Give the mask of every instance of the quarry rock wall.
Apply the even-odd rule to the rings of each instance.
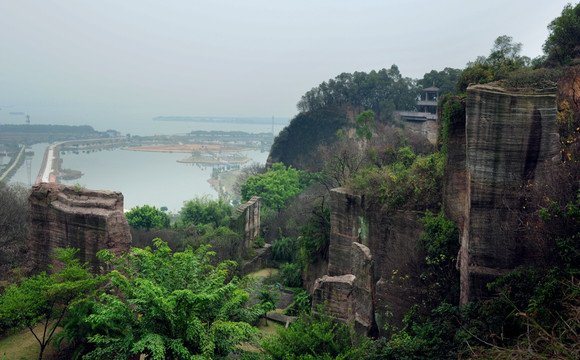
[[[258,196],[253,196],[249,201],[239,206],[234,212],[231,219],[231,228],[237,230],[242,236],[243,240],[243,244],[242,248],[246,249],[251,247],[254,241],[260,234],[260,215],[262,198]]]
[[[352,194],[343,188],[339,188],[331,190],[331,231],[329,251],[328,273],[315,283],[313,293],[313,310],[320,303],[329,302],[331,311],[339,318],[355,324],[358,333],[371,334],[381,330],[386,321],[400,323],[403,316],[414,302],[417,288],[409,283],[410,279],[417,278],[421,272],[424,255],[418,248],[418,240],[423,228],[417,220],[424,214],[419,212],[407,211],[393,211],[368,204],[364,196]]]
[[[79,255],[81,262],[87,262],[94,272],[98,272],[100,264],[95,254],[102,249],[107,249],[117,254],[130,251],[131,245],[131,237],[128,224],[123,211],[123,195],[119,192],[90,190],[82,188],[76,188],[54,183],[42,183],[32,187],[31,193],[29,197],[29,205],[31,221],[31,247],[35,265],[38,270],[45,270],[53,263],[54,249],[70,247],[79,249]]]
[[[560,156],[555,89],[536,92],[510,91],[491,85],[475,85],[468,88],[466,99],[456,99],[457,111],[448,124],[447,162],[443,187],[443,209],[447,217],[456,222],[460,232],[458,262],[460,273],[460,304],[488,297],[486,284],[520,265],[533,264],[546,254],[545,244],[528,241],[523,234],[523,226],[518,215],[523,205],[521,186],[544,179],[547,175],[548,163],[557,162]],[[425,215],[421,212],[388,210],[372,203],[362,195],[353,194],[342,187],[331,191],[331,233],[327,274],[317,280],[313,292],[313,304],[328,302],[331,310],[338,318],[356,323],[359,332],[369,334],[376,330],[380,331],[386,323],[400,325],[403,316],[420,295],[420,275],[424,269],[425,256],[419,248],[419,239],[424,230],[418,219]]]
[[[527,239],[524,234],[526,224],[520,223],[518,213],[525,210],[525,199],[521,188],[542,180],[547,175],[545,163],[558,161],[560,148],[556,112],[556,95],[554,91],[543,93],[522,93],[510,91],[491,85],[474,85],[467,89],[465,129],[465,184],[460,185],[465,192],[459,200],[464,204],[462,209],[461,246],[459,256],[459,265],[461,276],[461,304],[487,297],[486,283],[522,265],[536,264],[546,252],[542,244]]]

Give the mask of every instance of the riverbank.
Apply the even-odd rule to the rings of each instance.
[[[0,182],[8,181],[10,177],[13,172],[13,171],[17,170],[20,165],[22,164],[24,152],[25,152],[25,147],[23,144],[20,151],[12,163],[0,176]]]
[[[220,172],[217,176],[217,178],[213,176],[206,181],[217,191],[219,198],[229,202],[231,201],[235,202],[240,200],[240,196],[237,192],[235,187],[238,178],[241,173],[241,170],[230,170],[232,171]]]

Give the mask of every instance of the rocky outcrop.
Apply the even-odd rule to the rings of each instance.
[[[356,332],[367,335],[374,329],[374,264],[370,251],[366,246],[359,243],[353,242],[351,245],[351,257],[350,262],[352,267],[349,274],[337,276],[331,276],[325,275],[321,278],[317,279],[314,285],[312,300],[312,307],[315,312],[319,305],[327,305],[328,310],[338,319],[346,323],[353,324]]]
[[[246,275],[264,268],[268,268],[272,266],[272,244],[266,244],[261,248],[255,249],[255,253],[253,255],[250,259],[242,261],[241,268],[241,274]]]
[[[53,264],[52,256],[57,248],[73,247],[79,249],[79,257],[82,262],[88,262],[93,271],[99,271],[100,264],[95,254],[102,249],[107,249],[118,254],[130,251],[131,241],[129,226],[123,211],[123,195],[119,192],[90,190],[82,188],[76,188],[54,183],[42,183],[33,187],[29,199],[31,223],[31,236],[32,250],[35,266],[40,270],[47,269],[48,265]]]
[[[331,190],[331,236],[330,240],[328,274],[317,280],[313,293],[313,310],[318,303],[327,302],[337,318],[354,323],[358,333],[372,334],[377,330],[381,331],[386,322],[400,325],[403,316],[416,300],[417,291],[415,286],[410,286],[410,279],[417,279],[421,271],[424,255],[418,249],[418,240],[423,228],[418,219],[423,213],[407,211],[393,211],[366,203],[364,196],[352,194],[342,188]]]
[[[461,247],[459,255],[459,264],[461,276],[461,304],[487,297],[486,283],[521,265],[532,264],[538,261],[545,252],[541,245],[524,239],[522,235],[526,225],[519,222],[518,212],[525,206],[521,197],[521,187],[534,182],[546,176],[542,164],[558,159],[559,149],[555,91],[543,93],[511,92],[493,85],[477,85],[468,87],[465,124],[458,121],[452,124],[451,132],[458,135],[465,129],[465,143],[459,139],[450,147],[448,171],[459,191],[448,191],[446,200],[453,218],[458,223],[461,234]]]

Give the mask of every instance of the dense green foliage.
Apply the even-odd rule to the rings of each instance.
[[[300,228],[300,234],[298,241],[302,263],[313,263],[320,259],[328,258],[328,249],[330,242],[330,208],[322,205],[314,207],[311,213],[308,223]]]
[[[454,124],[464,122],[465,116],[465,106],[464,102],[465,96],[449,95],[444,95],[441,99],[440,103],[443,109],[442,112],[442,117],[440,121],[440,126],[438,134],[438,143],[440,147],[440,152],[445,155],[448,153],[450,134],[451,129]],[[458,127],[454,126],[454,129]],[[463,127],[459,127],[460,130]]]
[[[498,37],[495,41],[489,57],[480,56],[473,62],[462,72],[457,83],[457,92],[465,92],[469,84],[483,84],[499,80],[506,79],[511,72],[530,66],[531,60],[527,57],[519,55],[523,44],[513,42],[510,36],[503,35]]]
[[[31,331],[40,346],[39,359],[42,359],[44,351],[54,335],[57,328],[61,325],[61,321],[71,306],[75,306],[86,299],[90,292],[94,291],[97,285],[103,281],[102,277],[92,275],[86,266],[82,264],[74,257],[78,250],[72,249],[58,249],[56,257],[62,264],[62,270],[51,269],[51,274],[45,272],[23,279],[20,283],[10,286],[0,298],[0,328],[25,327]],[[41,331],[37,333],[34,329],[40,322],[41,326]]]
[[[427,293],[427,300],[430,304],[445,302],[452,304],[457,304],[459,297],[459,274],[456,268],[457,256],[459,248],[459,232],[454,222],[445,218],[441,210],[437,216],[427,210],[424,217],[420,220],[425,228],[425,233],[422,234],[419,240],[422,247],[426,254],[425,261],[427,270],[420,276],[426,283],[423,288]]]
[[[440,153],[424,156],[416,156],[409,147],[404,147],[394,152],[394,161],[381,167],[369,167],[361,170],[354,175],[348,184],[354,191],[366,194],[375,202],[387,205],[392,209],[425,209],[436,205],[441,199],[441,182],[445,156]]]
[[[288,126],[283,129],[276,137],[270,151],[270,157],[275,162],[282,162],[288,166],[292,166],[298,169],[313,171],[319,171],[321,165],[315,155],[318,148],[322,143],[334,143],[337,139],[337,131],[347,124],[347,117],[346,110],[341,107],[331,107],[304,113],[300,113],[293,118]]]
[[[297,104],[298,110],[304,112],[319,110],[327,107],[347,104],[372,110],[381,117],[386,116],[390,117],[392,112],[396,110],[409,110],[414,109],[418,92],[412,80],[408,78],[404,78],[396,65],[392,65],[390,69],[382,69],[378,71],[349,73],[342,73],[335,78],[322,83],[305,94]]]
[[[273,260],[283,262],[291,262],[293,259],[296,252],[296,247],[294,239],[287,237],[283,237],[276,240],[272,245],[272,256]]]
[[[574,59],[580,55],[578,48],[580,41],[580,4],[573,5],[568,3],[564,8],[560,16],[555,19],[548,25],[549,35],[543,46],[543,50],[547,56],[547,62],[559,65],[570,65]]]
[[[439,87],[439,94],[442,95],[455,92],[457,82],[462,70],[446,67],[444,70],[440,71],[433,70],[425,74],[423,78],[418,80],[417,83],[418,86],[423,89],[433,86]]]
[[[186,201],[180,212],[180,219],[178,223],[179,227],[197,226],[197,227],[209,225],[215,228],[222,226],[228,226],[233,209],[232,207],[221,199],[217,200],[212,200],[206,197]]]
[[[95,348],[83,358],[90,359],[128,359],[140,353],[154,359],[179,358],[212,358],[216,356],[224,356],[235,350],[234,346],[242,342],[252,340],[257,332],[249,323],[257,319],[264,312],[260,305],[249,307],[243,305],[249,300],[249,293],[243,288],[244,282],[230,275],[236,264],[230,261],[223,262],[214,267],[208,263],[212,254],[207,247],[175,253],[158,238],[155,242],[155,249],[133,249],[133,253],[119,258],[105,251],[99,253],[100,257],[115,269],[110,273],[111,290],[102,293],[86,321],[91,324],[93,332],[87,339]]]
[[[374,127],[376,129],[375,117],[375,113],[371,110],[367,110],[359,114],[356,118],[355,125],[356,123],[356,135],[358,139],[363,140],[363,139],[370,140],[372,136]]]
[[[137,206],[133,208],[125,214],[128,222],[132,227],[140,229],[149,230],[152,228],[166,228],[170,226],[170,219],[168,215],[160,210],[153,206],[147,205]]]
[[[262,196],[264,205],[273,209],[279,210],[283,209],[289,199],[299,194],[310,182],[310,178],[306,172],[298,170],[289,165],[287,169],[282,163],[275,163],[266,173],[254,176],[248,178],[245,184],[242,185],[241,190],[242,200],[247,201],[253,196]]]
[[[348,325],[338,322],[323,308],[318,308],[318,314],[311,314],[303,313],[293,325],[287,328],[279,328],[275,337],[267,338],[262,345],[267,352],[275,360],[338,359],[358,359],[363,358],[370,345],[368,338],[357,336]]]

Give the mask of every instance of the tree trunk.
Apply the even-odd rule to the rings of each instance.
[[[40,344],[40,350],[38,359],[41,360],[43,359],[43,353],[46,347],[46,344]]]

